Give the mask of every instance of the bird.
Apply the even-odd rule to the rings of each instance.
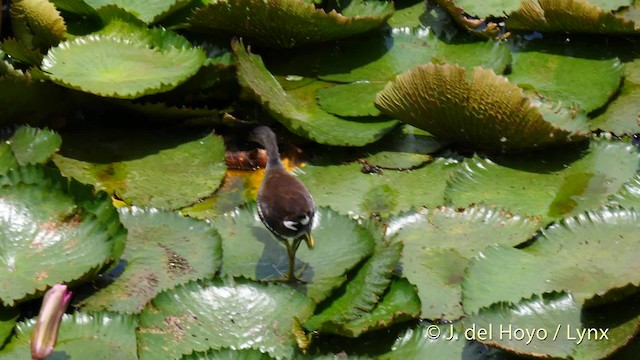
[[[258,126],[252,130],[249,139],[265,148],[267,153],[267,162],[264,177],[260,185],[257,196],[257,207],[260,220],[273,235],[285,244],[288,257],[288,273],[284,281],[293,282],[304,282],[295,276],[294,272],[295,262],[295,255],[301,242],[304,239],[308,248],[313,249],[315,245],[311,232],[313,225],[315,213],[315,205],[312,195],[298,178],[288,173],[281,162],[276,136],[268,126]]]

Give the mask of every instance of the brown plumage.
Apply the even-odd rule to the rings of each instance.
[[[277,238],[285,243],[289,259],[289,269],[287,277],[288,282],[299,280],[294,276],[295,254],[301,241],[305,238],[308,248],[314,248],[314,242],[310,233],[312,228],[315,211],[315,206],[312,196],[301,181],[287,172],[281,163],[275,135],[269,127],[261,126],[254,129],[249,139],[262,145],[267,151],[267,164],[264,178],[259,189],[257,199],[259,216],[263,223]]]

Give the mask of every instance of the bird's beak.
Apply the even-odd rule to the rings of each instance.
[[[312,233],[306,233],[305,236],[305,240],[307,245],[309,249],[313,249],[315,245],[314,240],[311,234]]]

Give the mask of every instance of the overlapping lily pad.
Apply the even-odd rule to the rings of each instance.
[[[87,4],[96,9],[107,6],[116,6],[133,14],[146,23],[151,23],[159,21],[164,17],[190,4],[190,1],[186,0],[157,0],[152,2],[148,2],[133,0],[85,0]]]
[[[637,173],[633,178],[623,185],[619,192],[613,195],[609,198],[609,202],[620,205],[623,207],[640,209],[640,173]]]
[[[93,314],[77,313],[70,315],[65,315],[62,320],[55,350],[48,358],[73,359],[112,359],[137,360],[137,352],[135,332],[136,320],[132,317],[101,312]],[[9,343],[0,352],[0,359],[4,360],[27,359],[31,358],[30,343],[30,336],[35,324],[35,319],[31,319],[17,325],[16,333]]]
[[[52,3],[47,0],[19,0],[14,2],[11,7],[12,22],[13,29],[15,34],[21,42],[30,48],[34,47],[44,49],[56,45],[64,38],[66,30],[65,21]]]
[[[640,331],[640,309],[637,304],[637,296],[618,304],[594,309],[584,309],[571,295],[564,293],[555,293],[541,297],[537,296],[514,304],[500,303],[483,310],[478,314],[463,320],[467,333],[473,335],[476,340],[521,354],[536,356],[543,354],[553,357],[579,359],[602,359],[614,353]],[[481,329],[486,331],[483,335]]]
[[[445,207],[428,210],[413,211],[396,216],[390,220],[386,234],[393,237],[394,241],[401,241],[405,248],[401,261],[403,274],[413,284],[417,286],[421,301],[423,318],[453,320],[463,315],[461,282],[464,276],[464,272],[469,262],[479,251],[492,244],[502,244],[506,246],[515,246],[528,240],[535,232],[540,225],[539,218],[525,218],[497,209],[476,206],[465,209],[456,209]]]
[[[564,42],[559,46],[550,46],[546,47],[542,45],[527,47],[513,53],[512,71],[507,77],[509,81],[530,92],[542,95],[549,101],[562,103],[566,107],[589,113],[605,105],[617,91],[621,82],[623,69],[619,59],[612,56],[608,57],[604,54],[595,54],[590,50],[585,50],[585,44],[571,46]]]
[[[618,135],[627,135],[640,133],[640,125],[637,120],[640,113],[637,105],[640,100],[640,70],[640,60],[636,60],[624,64],[624,82],[617,96],[608,106],[604,111],[591,121],[590,127],[594,130],[598,129],[611,132]]]
[[[456,206],[466,206],[472,203],[483,203],[490,206],[499,206],[519,214],[539,215],[547,219],[556,219],[598,207],[605,203],[608,196],[617,192],[625,182],[629,181],[636,173],[640,158],[638,150],[628,143],[597,140],[591,143],[588,149],[584,147],[568,148],[563,152],[552,151],[523,158],[494,158],[495,161],[477,156],[467,160],[453,176],[446,190],[447,200]]]
[[[339,298],[331,300],[330,305],[310,318],[304,325],[309,330],[327,333],[345,333],[342,329],[347,322],[358,319],[373,311],[378,303],[380,298],[391,282],[391,272],[400,258],[402,247],[401,243],[388,244],[379,243],[374,254],[362,267],[355,276],[346,284],[345,289]]]
[[[342,14],[335,11],[327,12],[321,9],[316,9],[314,5],[302,0],[282,0],[278,1],[270,0],[221,0],[217,1],[207,1],[204,6],[195,11],[190,20],[191,27],[197,31],[216,32],[223,31],[249,38],[259,43],[278,48],[290,48],[301,45],[317,43],[338,39],[369,31],[382,25],[393,13],[393,3],[384,1],[372,1],[354,0],[344,9]]]
[[[363,165],[356,163],[340,164],[341,161],[324,163],[320,160],[316,163],[311,163],[298,171],[299,177],[303,181],[314,197],[316,204],[331,207],[340,213],[359,215],[368,217],[370,208],[366,208],[366,197],[372,190],[387,185],[389,189],[390,201],[396,204],[392,212],[406,211],[412,208],[423,206],[434,207],[440,205],[444,202],[444,192],[447,185],[447,181],[458,165],[458,161],[454,158],[445,158],[441,157],[417,169],[408,171],[384,171],[380,174],[374,173],[363,173]]]
[[[54,156],[54,161],[64,175],[95,186],[117,196],[129,204],[168,209],[175,209],[191,204],[215,191],[223,179],[226,168],[224,161],[224,145],[221,138],[213,134],[204,135],[190,132],[174,131],[145,132],[128,130],[127,133],[108,133],[97,131],[82,131],[64,134],[62,152]]]
[[[366,163],[380,168],[406,170],[416,168],[434,159],[431,154],[439,150],[445,145],[427,132],[409,125],[402,125],[391,132],[380,141],[366,147],[361,150],[367,155],[363,159]]]
[[[305,283],[296,286],[314,301],[319,302],[329,296],[332,290],[340,286],[345,280],[345,273],[374,252],[374,236],[350,219],[327,208],[318,208],[312,234],[315,241],[315,248],[311,250],[302,244],[296,254],[296,273]],[[261,280],[273,280],[282,279],[287,272],[288,260],[285,246],[270,233],[260,220],[253,202],[219,220],[216,225],[223,239],[223,263],[222,272],[229,275]]]
[[[145,43],[102,35],[89,35],[82,37],[78,37],[71,41],[64,42],[49,51],[43,61],[42,68],[53,82],[63,86],[102,96],[129,99],[170,90],[186,80],[196,73],[205,60],[205,54],[199,48],[176,48],[164,49],[152,48]]]
[[[28,166],[15,169],[0,177],[0,221],[3,231],[0,237],[3,256],[0,277],[0,302],[10,305],[33,296],[56,283],[79,281],[90,277],[119,257],[124,246],[125,232],[107,194],[103,193],[93,194],[92,189],[74,182],[68,183],[56,173],[36,166]]]
[[[193,282],[161,294],[153,300],[153,305],[148,307],[141,313],[137,333],[140,360],[153,359],[174,359],[198,351],[226,348],[259,350],[277,358],[291,358],[295,350],[294,339],[290,336],[295,316],[304,321],[313,311],[313,303],[307,297],[288,286],[283,284],[261,284],[240,279],[231,285],[218,280]]]
[[[522,299],[555,291],[569,291],[580,305],[596,297],[601,297],[610,294],[608,301],[618,296],[616,292],[628,286],[640,287],[640,271],[637,259],[640,247],[637,235],[640,226],[638,210],[618,208],[604,208],[569,218],[542,231],[542,236],[527,248],[518,250],[501,246],[490,247],[477,256],[467,269],[465,278],[462,283],[464,308],[467,313],[475,313],[482,308],[501,301],[516,303]]]
[[[82,302],[85,311],[105,310],[128,313],[136,313],[141,311],[146,303],[152,299],[160,292],[192,280],[197,280],[214,275],[221,265],[222,255],[221,241],[216,231],[208,223],[180,216],[172,212],[167,212],[150,209],[145,210],[137,208],[130,209],[120,208],[120,216],[123,224],[128,230],[128,238],[122,259],[124,270],[118,269],[117,274],[107,274],[106,277],[113,277],[113,282]]]
[[[346,146],[362,146],[379,139],[396,125],[396,120],[376,119],[361,119],[354,121],[334,116],[322,110],[316,102],[316,91],[331,85],[318,81],[306,86],[288,91],[284,91],[281,86],[265,67],[260,56],[249,53],[241,42],[234,42],[232,46],[237,59],[238,80],[244,89],[264,107],[274,117],[294,133],[323,144]]]
[[[586,135],[587,124],[583,116],[567,110],[553,107],[548,104],[535,102],[525,96],[521,89],[489,70],[475,68],[472,74],[468,75],[464,68],[454,65],[438,65],[429,64],[419,66],[399,76],[379,93],[375,103],[382,112],[400,120],[427,131],[439,138],[483,149],[495,151],[510,151],[544,147],[553,144],[582,140]]]
[[[18,128],[10,140],[9,144],[19,165],[23,166],[29,164],[42,164],[49,160],[53,154],[57,151],[61,144],[62,139],[59,134],[49,130],[43,130],[25,126]]]

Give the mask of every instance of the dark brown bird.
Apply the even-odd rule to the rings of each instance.
[[[264,224],[277,238],[285,243],[289,259],[287,281],[300,281],[294,276],[295,254],[303,238],[311,250],[314,246],[314,241],[310,233],[312,228],[315,211],[315,206],[312,196],[301,181],[287,172],[281,162],[276,137],[270,128],[266,126],[261,126],[254,129],[250,136],[251,140],[261,144],[267,151],[267,164],[264,178],[259,189],[257,199],[259,217]]]

